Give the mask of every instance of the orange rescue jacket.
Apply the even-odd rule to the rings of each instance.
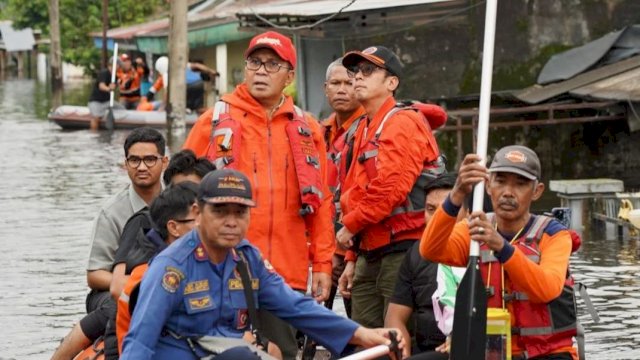
[[[130,70],[126,72],[119,68],[117,72],[117,77],[118,85],[120,89],[120,96],[128,99],[132,101],[136,100],[140,98],[140,85],[141,77],[139,72],[135,68],[131,68]]]
[[[129,329],[131,318],[132,310],[130,307],[130,298],[134,290],[137,290],[144,275],[148,268],[148,264],[144,263],[134,268],[127,281],[117,302],[116,325],[116,332],[118,344],[118,353],[122,355],[122,348],[125,337]]]
[[[270,119],[264,109],[250,94],[245,84],[241,84],[230,94],[223,96],[222,100],[230,105],[229,115],[241,125],[241,146],[239,159],[234,159],[235,168],[246,174],[252,183],[256,207],[251,209],[251,223],[246,238],[260,249],[263,254],[292,288],[306,291],[307,285],[309,263],[311,262],[313,272],[331,273],[333,255],[335,248],[335,238],[331,216],[331,206],[332,196],[325,183],[321,191],[323,196],[321,205],[317,211],[302,217],[299,212],[301,205],[300,193],[294,160],[286,131],[286,125],[293,118],[295,111],[292,99],[288,96]],[[211,121],[214,111],[210,109],[201,116],[192,129],[183,147],[194,151],[198,157],[206,155],[211,137]],[[318,151],[321,172],[324,180],[326,169],[326,152],[321,127],[316,121],[308,121],[314,145]]]
[[[391,215],[393,210],[403,203],[412,189],[424,167],[425,162],[434,161],[439,157],[439,151],[430,130],[421,115],[411,110],[397,112],[390,117],[376,141],[376,133],[386,114],[396,106],[396,102],[391,95],[372,119],[362,119],[355,135],[353,158],[343,186],[340,201],[343,214],[342,221],[349,231],[360,236],[360,250],[369,251],[381,248],[395,241],[419,239],[423,231],[423,227],[402,231],[392,235],[390,227],[383,221]],[[373,179],[368,174],[366,164],[357,160],[374,139],[378,145],[376,158],[371,160],[376,162],[377,173]],[[353,260],[354,256],[347,253],[348,260]]]
[[[551,235],[544,233],[538,244],[539,258],[539,264],[533,261],[516,245],[513,255],[502,265],[505,273],[505,286],[510,290],[515,283],[519,291],[526,293],[531,303],[548,303],[559,297],[565,287],[566,276],[572,247],[571,236],[568,231],[564,230]],[[468,224],[466,220],[456,223],[456,216],[452,216],[445,211],[441,205],[432,216],[422,237],[420,245],[420,252],[423,257],[432,261],[458,267],[467,267],[470,244],[470,238]],[[517,356],[524,352],[525,344],[517,334],[512,334],[512,353]],[[577,360],[577,350],[571,346],[561,346],[548,352],[548,354],[568,352]],[[520,323],[514,314],[513,302],[506,302],[507,308],[512,315],[511,320],[512,328],[516,328]],[[525,234],[528,229],[522,230]]]
[[[341,183],[346,176],[346,170],[341,167],[340,155],[343,151],[346,144],[345,134],[352,125],[355,127],[354,122],[365,114],[364,108],[361,105],[348,119],[338,126],[335,113],[331,114],[328,118],[323,121],[324,132],[324,136],[327,152],[327,184],[334,197],[332,205],[332,211],[334,222],[339,220],[341,215],[338,192]],[[336,253],[340,255],[345,255],[346,251],[337,246]]]

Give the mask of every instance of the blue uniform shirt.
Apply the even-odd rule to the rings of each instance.
[[[141,283],[141,289],[128,334],[125,339],[121,359],[196,359],[184,339],[177,339],[163,332],[165,328],[181,336],[200,336],[204,335],[240,338],[248,326],[248,312],[240,275],[235,269],[238,259],[238,252],[243,253],[248,264],[258,306],[271,312],[307,334],[334,353],[341,353],[358,326],[355,322],[340,316],[319,305],[312,299],[292,290],[262,257],[257,249],[244,239],[234,250],[229,252],[224,262],[216,265],[210,261],[200,241],[197,231],[193,230],[167,248],[153,260]]]

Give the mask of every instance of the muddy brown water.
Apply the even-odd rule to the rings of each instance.
[[[92,220],[102,203],[128,181],[122,168],[123,154],[122,145],[127,133],[118,131],[111,135],[86,131],[65,132],[45,119],[50,102],[45,86],[33,80],[0,80],[0,250],[0,340],[0,359],[46,359],[74,323],[84,315],[84,301],[87,291],[85,273]],[[640,248],[636,239],[617,240],[586,233],[583,248],[571,258],[575,278],[587,284],[593,301],[603,321],[595,325],[581,306],[580,317],[586,329],[587,359],[640,359]],[[68,86],[65,102],[80,104],[85,101],[87,85],[78,87]],[[550,202],[549,207],[558,205]]]

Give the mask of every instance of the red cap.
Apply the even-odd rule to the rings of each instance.
[[[281,59],[286,61],[290,64],[292,68],[295,68],[297,59],[295,47],[289,37],[273,31],[269,31],[264,33],[257,35],[251,39],[248,49],[245,52],[245,58],[246,58],[257,49],[266,48],[273,50]]]
[[[123,61],[129,61],[130,59],[129,55],[125,53],[124,53],[120,55],[120,60]]]

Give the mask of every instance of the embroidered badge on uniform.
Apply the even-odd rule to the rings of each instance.
[[[275,270],[269,261],[265,258],[264,261],[264,265],[265,267],[270,273],[274,273],[275,271]]]
[[[229,290],[243,290],[244,288],[242,281],[239,279],[229,279],[228,282],[228,286]],[[252,285],[252,289],[257,290],[259,289],[259,279],[251,279]]]
[[[205,280],[194,281],[196,282],[190,282],[185,285],[184,294],[185,295],[193,293],[208,291],[209,289],[209,284],[207,279],[203,279]]]
[[[248,325],[248,318],[249,320],[248,314],[248,310],[246,309],[239,309],[237,312],[237,322],[236,326],[238,330],[240,330],[245,329]]]
[[[162,287],[167,291],[171,293],[175,293],[178,288],[180,284],[181,278],[180,274],[172,270],[167,269],[167,270],[163,276],[162,281]]]
[[[192,310],[199,310],[211,308],[214,306],[211,297],[208,295],[206,295],[201,297],[193,298],[188,299],[188,305],[191,311]]]
[[[199,244],[197,248],[194,251],[194,256],[196,260],[201,261],[207,260],[208,258],[207,254],[202,245],[203,244]]]

